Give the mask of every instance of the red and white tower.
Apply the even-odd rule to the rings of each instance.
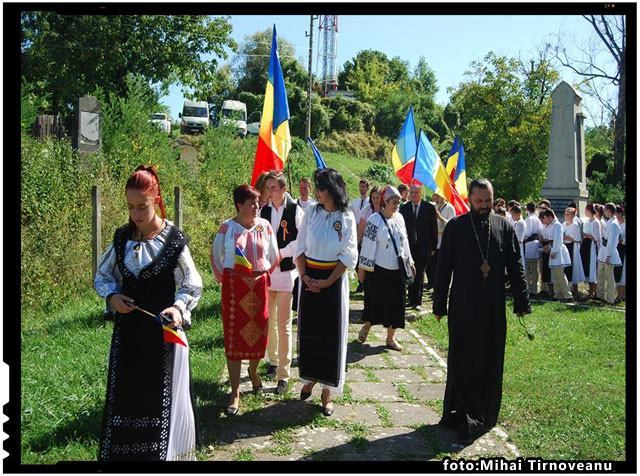
[[[322,95],[325,96],[330,89],[337,90],[338,86],[337,81],[337,47],[338,19],[338,15],[319,15],[319,28],[320,44],[318,50],[318,60],[316,64],[316,76],[321,87]],[[317,70],[319,64],[321,67],[321,73],[318,77]]]

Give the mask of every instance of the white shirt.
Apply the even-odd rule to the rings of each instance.
[[[556,219],[547,227],[548,229],[549,235],[553,241],[550,251],[549,266],[550,268],[559,267],[566,267],[571,266],[571,258],[567,248],[563,242],[563,231],[561,223]]]
[[[358,197],[351,202],[349,206],[354,215],[356,222],[356,224],[360,222],[361,214],[365,208],[365,207],[369,205],[369,197],[361,198],[363,197]]]
[[[525,221],[525,239],[533,235],[537,236],[542,230],[543,226],[538,216],[534,214],[528,215]],[[539,246],[539,241],[536,239],[525,244],[524,248],[525,250],[525,260],[537,260],[541,259],[541,254]]]
[[[344,212],[340,211],[327,212],[319,203],[305,213],[301,225],[298,230],[297,243],[294,260],[304,253],[307,258],[322,261],[333,261],[340,260],[347,268],[354,269],[357,263],[358,256],[356,226],[354,214],[349,210]]]
[[[297,268],[287,271],[281,271],[279,264],[270,272],[271,284],[268,290],[275,291],[287,291],[292,292],[295,279],[298,275]],[[272,228],[275,232],[276,237],[281,233],[280,229],[283,214],[287,200],[286,198],[281,206],[277,209],[271,201],[267,206],[271,208],[271,212],[270,223]],[[292,241],[279,250],[282,258],[293,257],[297,244],[297,239]],[[300,206],[296,206],[295,224],[298,231],[305,213]]]
[[[303,210],[305,212],[311,207],[318,203],[314,199],[309,196],[307,201],[303,201],[302,198],[298,198],[296,201]]]
[[[444,200],[441,206],[436,204],[434,205],[436,209],[442,216],[444,218],[448,221],[449,220],[455,216],[455,208],[451,204]]]
[[[606,226],[606,235],[607,245],[600,248],[597,259],[599,262],[606,263],[606,259],[609,258],[609,264],[613,266],[619,266],[622,264],[620,258],[617,248],[620,234],[620,226],[617,218],[614,216],[608,220]]]
[[[584,233],[590,235],[594,237],[594,243],[599,246],[601,242],[601,229],[599,221],[595,219],[588,220],[584,223],[583,230]]]
[[[395,270],[399,269],[397,257],[388,229],[380,213],[375,213],[368,218],[363,236],[362,245],[359,260],[359,266],[367,271],[373,271],[376,265],[391,270]],[[397,211],[391,218],[387,218],[387,223],[391,229],[395,243],[401,256],[411,258],[411,254],[408,241],[404,217]]]

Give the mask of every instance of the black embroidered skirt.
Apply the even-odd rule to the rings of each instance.
[[[405,287],[401,279],[400,270],[391,270],[375,265],[374,272],[366,272],[364,284],[364,308],[362,316],[363,322],[369,321],[373,325],[380,324],[387,328],[391,327],[395,329],[405,327]]]
[[[344,299],[348,299],[348,295],[344,295],[343,282],[346,278],[344,273],[333,285],[316,293],[308,291],[304,283],[300,282],[300,294],[298,312],[298,361],[300,378],[311,381],[316,381],[334,387],[340,387],[344,380],[346,353],[346,335],[348,323],[348,315],[345,311]],[[307,259],[306,275],[315,279],[327,279],[338,262],[323,262]]]

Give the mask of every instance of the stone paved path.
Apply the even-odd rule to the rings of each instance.
[[[467,447],[457,444],[453,432],[437,425],[440,415],[446,379],[446,366],[441,357],[428,347],[428,338],[419,335],[409,321],[405,329],[397,329],[396,338],[405,347],[401,353],[385,349],[386,330],[380,326],[373,327],[365,344],[357,342],[363,301],[351,300],[346,382],[343,395],[333,398],[334,414],[327,418],[321,414],[319,384],[314,387],[312,397],[305,401],[298,400],[301,388],[295,356],[287,396],[275,395],[276,381],[263,378],[265,393],[260,396],[250,395],[251,383],[247,373],[247,362],[242,367],[240,413],[235,417],[220,416],[213,442],[206,449],[207,459],[212,461],[257,460],[263,461],[326,460],[330,461],[353,460],[385,461],[394,460],[406,461],[440,459],[447,455],[462,457],[499,456],[513,458],[519,455],[514,445],[505,441],[508,436],[497,427]],[[226,370],[221,380],[228,386]]]

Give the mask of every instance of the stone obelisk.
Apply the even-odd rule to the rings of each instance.
[[[584,218],[584,210],[587,203],[585,148],[584,127],[585,116],[582,110],[582,98],[571,85],[563,81],[552,92],[552,108],[547,171],[546,179],[540,193],[541,198],[546,198],[550,200],[553,209],[560,221],[564,221],[564,211],[569,201],[576,201],[578,206],[578,214]]]

